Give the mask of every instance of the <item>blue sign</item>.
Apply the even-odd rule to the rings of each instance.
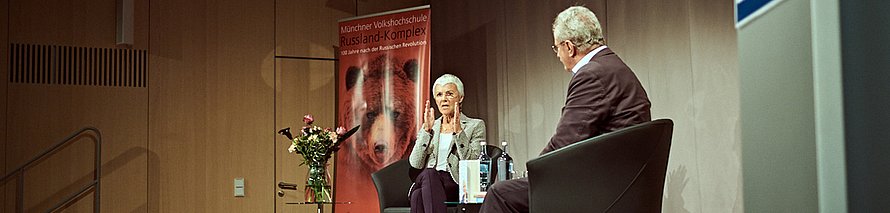
[[[753,19],[763,14],[767,11],[783,0],[735,0],[735,13],[736,27],[738,28],[742,26]]]

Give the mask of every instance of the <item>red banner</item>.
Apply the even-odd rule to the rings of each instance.
[[[361,125],[360,130],[342,145],[337,155],[336,167],[335,200],[339,202],[351,202],[351,204],[338,205],[334,208],[336,212],[379,212],[379,207],[375,187],[370,178],[370,174],[394,162],[408,157],[416,137],[417,124],[421,124],[423,101],[428,99],[429,89],[430,32],[429,7],[424,6],[341,21],[339,25],[340,32],[339,39],[338,98],[338,115],[339,125],[349,127]]]

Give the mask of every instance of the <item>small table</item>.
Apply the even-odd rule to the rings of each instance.
[[[478,213],[480,210],[482,203],[474,202],[475,203],[454,202],[445,202],[446,206],[451,207],[457,207],[459,212],[462,213]]]
[[[286,204],[306,205],[318,205],[316,206],[317,210],[317,213],[323,213],[325,203],[326,204],[332,204],[330,205],[339,204],[351,204],[351,202],[349,201],[336,201],[334,202],[287,202]]]

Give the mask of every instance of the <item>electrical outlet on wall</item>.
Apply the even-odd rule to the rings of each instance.
[[[245,195],[245,183],[243,178],[235,178],[234,181],[234,196],[237,197],[244,197]]]

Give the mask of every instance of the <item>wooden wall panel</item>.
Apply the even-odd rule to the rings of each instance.
[[[7,132],[7,121],[6,117],[7,107],[7,84],[9,75],[8,46],[9,41],[8,38],[9,27],[8,16],[0,16],[0,110],[0,114],[4,115],[2,120],[0,118],[0,175],[4,175],[7,173],[6,162]],[[0,201],[0,211],[4,212],[8,212],[12,209],[7,209],[7,204],[11,199],[7,199],[7,192],[14,188],[14,184],[0,184]],[[7,15],[9,12],[9,0],[0,0],[0,11],[5,11]]]
[[[692,0],[689,5],[690,34],[694,92],[693,95],[695,143],[698,159],[700,186],[702,200],[700,212],[742,212],[742,189],[740,123],[739,81],[736,31],[733,25],[733,5],[728,2],[701,0]]]
[[[207,204],[207,195],[202,191],[209,187],[207,183],[206,166],[209,160],[209,154],[203,150],[208,147],[206,129],[208,125],[206,117],[206,64],[207,30],[204,22],[209,18],[205,10],[207,3],[203,1],[187,2],[165,1],[153,1],[150,8],[151,28],[150,40],[149,103],[149,150],[150,154],[148,182],[149,192],[149,212],[196,212],[210,208]]]
[[[149,137],[148,194],[149,212],[200,212],[210,208],[205,191],[210,185],[205,181],[210,178],[205,173],[212,154],[204,150],[213,144],[208,143],[206,128],[210,128],[206,113],[208,107],[206,103],[207,85],[206,77],[208,58],[206,51],[208,30],[206,24],[208,17],[206,10],[209,3],[202,1],[153,1],[150,9],[151,27],[150,31],[149,100]]]
[[[339,32],[337,20],[353,16],[355,12],[355,4],[351,1],[311,1],[305,0],[299,1],[277,0],[275,7],[275,33],[276,55],[281,56],[309,57],[318,58],[336,58],[334,48],[339,45]]]
[[[15,30],[15,34],[10,36],[10,42],[25,43],[67,45],[74,45],[109,48],[114,46],[115,37],[116,5],[115,0],[70,1],[62,0],[35,1],[25,0],[10,0],[10,16],[12,20],[10,28]]]
[[[145,192],[146,163],[147,111],[147,90],[143,88],[101,87],[45,85],[11,84],[9,92],[10,105],[7,118],[10,129],[15,129],[7,135],[9,142],[7,168],[17,167],[65,137],[74,131],[86,126],[94,126],[102,130],[102,185],[101,190],[103,211],[138,211],[145,208],[146,197]],[[93,155],[92,138],[80,138],[73,144],[27,172],[26,176],[25,205],[27,211],[42,211],[54,204],[67,194],[75,191],[92,179]]]
[[[274,76],[274,0],[262,1],[220,0],[207,9],[210,15],[207,25],[209,33],[207,51],[208,59],[206,76],[207,80],[206,109],[207,116],[206,143],[212,146],[202,148],[208,152],[207,189],[197,189],[205,192],[208,198],[209,212],[272,212],[274,195],[274,157],[268,154],[272,151],[275,134],[274,123],[274,87],[269,77]],[[245,198],[234,198],[232,182],[235,177],[243,177],[246,182]],[[240,14],[235,17],[229,14]]]
[[[333,127],[335,123],[335,61],[287,59],[276,59],[275,96],[275,130],[291,127],[293,132],[298,133],[300,128],[306,124],[302,122],[302,117],[306,114],[312,114],[316,120],[315,125],[322,127]],[[298,202],[304,200],[303,187],[306,181],[308,169],[306,165],[300,166],[301,156],[295,153],[289,153],[287,149],[291,143],[285,137],[276,135],[274,149],[276,165],[275,183],[281,182],[296,183],[300,187],[298,191],[285,190],[285,197],[276,197],[276,212],[315,212],[315,205],[300,205],[284,204],[288,202]],[[330,160],[329,171],[332,176],[334,161]]]
[[[150,26],[149,20],[150,0],[134,0],[135,5],[134,18],[134,41],[133,48],[137,49],[146,50],[149,48],[149,40]]]
[[[4,120],[8,125],[5,129],[13,130],[4,138],[8,140],[4,165],[8,168],[17,167],[71,132],[87,125],[96,127],[103,131],[104,142],[102,154],[102,210],[116,212],[144,211],[147,198],[145,194],[147,123],[147,90],[143,88],[22,84],[8,84],[5,100],[9,100]],[[9,38],[3,43],[18,43],[111,48],[114,44],[115,1],[107,0],[87,1],[9,1],[9,26]],[[86,141],[67,148],[49,160],[42,163],[27,174],[25,201],[26,210],[39,211],[50,206],[65,194],[73,191],[90,178],[92,167],[93,152],[90,142]],[[69,210],[92,210],[91,199],[84,199]],[[15,199],[8,199],[6,207],[11,207]]]
[[[274,1],[249,2],[230,0],[204,2],[156,1],[151,3],[151,61],[149,121],[150,137],[149,188],[150,212],[271,212],[274,204],[274,157],[268,154],[273,152],[274,122],[273,118],[274,100],[273,86],[274,28]],[[245,178],[246,197],[238,198],[233,196],[233,178]]]
[[[10,22],[10,29],[17,29],[15,35],[10,35],[10,41],[20,43],[70,45],[109,48],[115,46],[116,32],[116,8],[117,0],[99,0],[77,1],[55,0],[40,1],[20,0],[8,0],[10,5],[9,16],[16,21]],[[134,48],[145,50],[148,46],[148,10],[149,0],[136,0],[135,4],[134,23]]]
[[[85,196],[81,201],[79,201],[64,209],[58,212],[67,213],[91,212],[93,212],[93,206],[94,206],[92,194],[88,194],[86,198]]]

